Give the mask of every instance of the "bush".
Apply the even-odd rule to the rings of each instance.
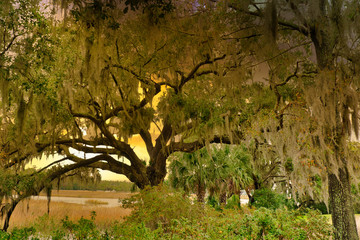
[[[260,208],[256,210],[246,211],[250,214],[244,214],[245,208],[240,209],[236,208],[238,202],[235,197],[229,207],[236,207],[233,209],[226,208],[221,211],[215,211],[216,205],[213,201],[208,201],[209,204],[213,203],[213,207],[208,208],[207,206],[198,205],[191,202],[180,193],[171,193],[167,188],[161,187],[144,190],[135,198],[131,201],[135,210],[124,224],[120,224],[114,228],[113,234],[117,237],[123,237],[120,239],[243,239],[294,239],[298,240],[305,239],[331,239],[332,228],[325,217],[322,216],[318,211],[310,210],[291,210],[286,208],[272,209]],[[284,196],[277,194],[270,195],[278,198],[283,201],[281,206],[291,205]]]
[[[218,200],[217,202],[217,199],[213,196],[208,196],[207,201],[206,200],[207,205],[213,208],[218,211],[222,211],[221,205],[220,205]]]
[[[101,239],[101,235],[94,222],[96,216],[96,212],[92,212],[91,215],[91,219],[86,219],[82,217],[80,219],[77,224],[71,221],[66,217],[62,220],[63,228],[67,230],[71,233],[72,237],[72,239],[76,239],[80,240],[85,239]],[[57,232],[57,234],[62,234],[61,232]]]
[[[288,199],[284,194],[279,194],[269,189],[264,188],[262,189],[255,190],[254,195],[254,201],[251,206],[254,206],[258,208],[262,207],[275,210],[276,209],[286,207],[289,209],[295,209],[295,204],[293,200],[292,199]]]
[[[187,218],[189,219],[202,218],[203,214],[203,207],[197,203],[193,203],[190,199],[180,192],[172,192],[167,186],[159,186],[157,187],[150,187],[143,190],[140,193],[122,201],[123,207],[128,207],[133,209],[131,216],[127,218],[127,222],[138,223],[144,223],[146,227],[150,228],[154,230],[160,227],[167,228],[173,219]]]
[[[320,211],[323,214],[327,214],[329,213],[326,205],[324,202],[320,202],[312,200],[308,200],[301,203],[300,206],[303,207],[312,209]],[[355,206],[355,204],[352,205]]]
[[[4,232],[0,231],[0,239],[3,240],[13,240],[28,239],[36,240],[40,239],[35,236],[36,230],[35,228],[31,227],[26,227],[24,228],[14,228],[11,233]]]
[[[239,196],[235,194],[228,198],[225,207],[225,209],[241,209],[241,203],[240,198]],[[207,205],[213,208],[218,211],[222,211],[223,209],[223,208],[217,199],[213,196],[209,196],[207,199]]]
[[[42,235],[40,239],[92,239],[96,240],[115,239],[140,239],[145,240],[170,239],[174,240],[191,239],[203,240],[208,239],[216,240],[225,239],[281,239],[285,240],[320,239],[331,239],[332,228],[326,217],[322,216],[319,211],[304,209],[290,210],[286,208],[273,209],[260,208],[255,210],[246,206],[240,209],[236,208],[239,200],[234,197],[233,201],[234,209],[223,208],[220,212],[206,205],[199,205],[197,202],[193,203],[189,198],[178,192],[172,192],[166,187],[147,188],[139,194],[124,202],[125,205],[134,209],[131,215],[123,223],[115,223],[106,229],[100,229],[94,224],[95,215],[94,211],[90,220],[82,218],[76,222],[71,221],[67,218],[63,219],[61,225],[54,225],[50,234]],[[6,233],[0,234],[0,239],[37,239],[34,228],[15,230],[12,234]],[[38,219],[43,222],[47,220],[48,216]]]
[[[284,208],[275,210],[260,208],[256,210],[251,210],[248,215],[241,213],[247,208],[245,207],[241,210],[225,209],[221,212],[205,207],[201,217],[195,216],[191,218],[186,217],[172,218],[165,229],[160,223],[156,229],[152,229],[146,226],[145,222],[141,221],[136,218],[129,218],[126,222],[114,224],[105,230],[99,230],[93,222],[94,218],[90,219],[81,218],[78,222],[69,221],[68,218],[63,219],[63,226],[53,231],[50,238],[44,236],[37,238],[34,234],[36,229],[30,228],[18,229],[11,233],[0,233],[0,239],[51,239],[57,240],[64,239],[91,239],[95,240],[118,239],[134,239],[151,240],[170,239],[174,240],[191,239],[197,239],[201,240],[210,239],[214,240],[231,239],[267,239],[300,240],[310,239],[314,240],[327,239],[331,239],[332,233],[332,226],[328,223],[327,218],[321,215],[320,212],[312,210],[288,210]],[[176,205],[171,206],[178,210]]]
[[[225,208],[230,209],[241,209],[241,203],[240,198],[239,196],[234,194],[235,195],[232,195],[229,199],[228,197],[227,203],[225,207]]]
[[[331,239],[332,233],[332,226],[328,223],[326,218],[317,211],[309,210],[305,213],[298,210],[290,210],[282,209],[272,210],[264,208],[257,209],[253,215],[246,215],[240,223],[235,235],[241,236],[241,239],[293,239],[297,240],[308,239]]]

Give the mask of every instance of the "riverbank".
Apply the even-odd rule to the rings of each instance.
[[[53,190],[51,194],[51,196],[64,197],[87,198],[107,198],[118,199],[122,199],[130,197],[130,196],[134,194],[130,192],[126,192],[106,191],[99,191],[79,190]],[[46,196],[46,192],[42,192],[41,191],[40,196]]]
[[[123,199],[131,196],[133,193],[125,192],[88,191],[80,190],[56,190],[52,192],[52,196],[50,204],[50,209],[49,218],[58,223],[68,215],[69,220],[78,221],[81,217],[90,218],[91,212],[95,211],[97,216],[95,222],[99,227],[106,226],[115,221],[122,221],[124,217],[130,215],[131,210],[122,208],[117,199]],[[16,227],[25,227],[31,225],[35,220],[40,218],[47,214],[48,210],[48,203],[46,199],[46,194],[42,193],[39,197],[35,196],[30,199],[20,203],[15,210],[11,218],[10,225],[10,230]]]

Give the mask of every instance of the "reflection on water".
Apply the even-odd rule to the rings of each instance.
[[[108,207],[114,207],[121,206],[121,203],[119,203],[118,199],[102,198],[83,198],[69,197],[65,197],[51,196],[51,201],[60,202],[72,203],[88,205],[86,202],[89,201],[94,201],[105,202],[108,204],[101,204],[97,206]],[[36,200],[47,200],[47,197],[45,196],[34,196],[30,198]]]

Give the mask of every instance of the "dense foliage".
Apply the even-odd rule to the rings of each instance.
[[[350,142],[359,135],[359,18],[359,0],[290,0],[248,1],[196,0],[190,1],[130,0],[126,1],[98,0],[54,0],[46,7],[41,0],[10,0],[0,2],[0,91],[1,97],[0,120],[0,151],[2,174],[1,197],[12,201],[0,211],[5,218],[3,229],[7,229],[10,216],[18,202],[46,188],[50,194],[51,182],[76,174],[97,179],[99,168],[124,175],[140,188],[162,184],[166,176],[169,155],[178,152],[186,152],[184,159],[201,169],[206,169],[194,152],[213,143],[245,144],[251,156],[251,171],[248,175],[254,186],[247,186],[242,169],[232,163],[230,154],[220,151],[213,155],[221,167],[213,168],[216,178],[206,182],[209,169],[183,181],[176,177],[189,192],[196,188],[201,202],[206,188],[211,196],[217,191],[222,203],[229,185],[246,188],[251,201],[255,201],[256,190],[265,187],[281,190],[294,197],[301,196],[328,203],[336,230],[334,239],[358,239],[352,204],[351,186],[357,183],[359,148]],[[42,169],[29,173],[23,171],[31,160],[44,155],[60,157]],[[141,140],[146,149],[145,157],[134,150],[134,139]],[[207,182],[218,185],[218,189],[211,188]],[[228,168],[234,171],[229,175],[223,170]]]
[[[209,149],[203,148],[193,153],[178,153],[169,157],[170,164],[169,169],[169,180],[174,188],[183,188],[184,191],[188,193],[196,193],[199,202],[204,202],[205,193],[208,193],[210,198],[215,197],[222,203],[226,203],[226,199],[232,195],[239,195],[241,189],[245,189],[252,184],[250,161],[250,156],[244,146],[230,146],[212,145]]]
[[[48,216],[39,219],[39,223],[27,228],[15,229],[10,233],[1,233],[2,239],[26,239],[31,236],[35,239],[50,238],[55,239],[145,239],[241,239],[281,239],[285,240],[295,239],[299,240],[312,239],[330,239],[332,234],[332,228],[326,217],[322,216],[317,211],[309,210],[304,211],[281,209],[274,210],[262,208],[256,209],[245,208],[241,210],[228,209],[221,212],[191,202],[179,192],[171,192],[165,186],[143,190],[140,194],[129,200],[134,209],[131,215],[124,222],[116,223],[104,229],[98,228],[94,222],[96,215],[94,211],[90,219],[81,218],[77,223],[66,218],[55,224]]]
[[[250,204],[258,208],[263,207],[269,209],[277,209],[286,207],[288,209],[295,209],[296,205],[293,199],[289,198],[284,194],[280,194],[273,191],[265,188],[256,190],[255,191],[253,196],[255,201]]]

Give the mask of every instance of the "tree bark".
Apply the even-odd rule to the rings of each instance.
[[[328,189],[329,193],[329,205],[330,211],[332,215],[332,220],[335,231],[334,239],[339,240],[359,240],[358,236],[354,214],[354,213],[351,201],[351,194],[349,174],[346,168],[340,168],[338,178],[335,174],[331,173],[328,175],[329,187]]]
[[[343,154],[346,147],[346,135],[343,123],[341,119],[341,112],[339,104],[340,100],[340,95],[343,94],[336,75],[333,78],[334,83],[333,92],[335,107],[334,112],[336,124],[335,126],[324,126],[331,129],[335,136],[335,141],[331,142],[330,144],[334,150],[335,160],[337,164],[341,164],[338,170],[338,176],[333,172],[337,170],[332,168],[328,174],[329,207],[332,215],[332,222],[335,229],[334,238],[336,240],[359,240],[356,225],[355,217],[351,200],[351,187],[349,174],[347,166],[347,162]],[[341,33],[333,31],[331,22],[329,22],[325,12],[322,12],[321,21],[318,25],[312,27],[310,34],[312,40],[316,51],[317,63],[320,70],[331,71],[335,70],[333,51],[336,48],[337,37]],[[325,11],[325,9],[320,8],[321,11]]]
[[[200,183],[199,183],[197,187],[197,201],[200,203],[204,203],[205,201],[205,194],[206,192],[204,184]]]
[[[167,173],[166,164],[167,156],[161,151],[155,156],[155,160],[154,161],[150,161],[150,165],[147,169],[147,176],[151,184],[151,186],[156,186],[162,183]]]
[[[14,200],[12,203],[10,208],[6,214],[4,224],[2,230],[6,232],[9,226],[10,219],[12,214],[16,207],[19,202],[19,200]]]
[[[220,202],[221,206],[225,206],[227,201],[227,195],[226,191],[222,191],[220,194]]]

